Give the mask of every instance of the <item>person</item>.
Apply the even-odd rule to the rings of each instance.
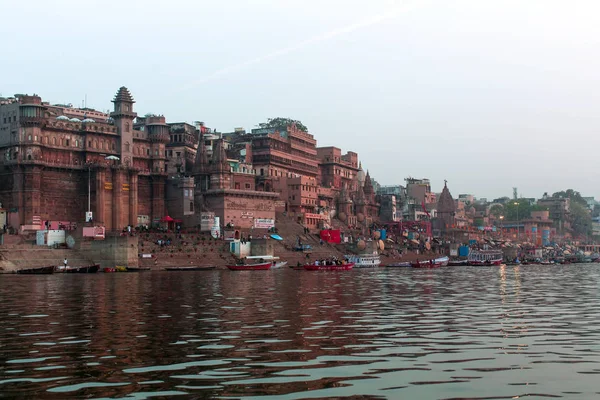
[[[64,267],[66,268],[68,264],[68,261],[66,257],[65,256],[63,263],[64,263]]]

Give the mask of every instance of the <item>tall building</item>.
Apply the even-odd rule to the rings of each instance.
[[[343,155],[340,148],[332,146],[326,147],[317,147],[317,153],[319,164],[320,185],[329,188],[334,188],[338,190],[345,186],[347,190],[353,192],[357,190],[357,175],[359,171],[358,158],[358,154],[350,151]]]
[[[110,115],[88,108],[78,109],[63,105],[55,105],[45,102],[37,95],[22,95],[0,101],[0,150],[2,154],[0,177],[0,202],[10,210],[8,217],[10,225],[24,229],[38,229],[42,220],[85,222],[86,212],[91,211],[94,222],[105,226],[109,230],[160,219],[165,214],[164,188],[166,176],[165,165],[165,146],[169,141],[168,127],[164,122],[164,117],[146,119],[144,130],[133,128],[137,115],[134,110],[134,100],[126,87],[120,87],[113,100],[114,108]]]

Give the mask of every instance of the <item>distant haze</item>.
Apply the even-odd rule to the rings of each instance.
[[[2,6],[0,88],[2,96],[36,92],[46,101],[80,105],[87,95],[87,105],[105,111],[119,86],[128,86],[136,100],[137,113],[163,113],[169,122],[200,120],[220,131],[231,131],[236,127],[252,128],[270,117],[289,117],[303,121],[321,146],[332,145],[358,152],[365,169],[381,184],[403,184],[406,176],[431,178],[433,191],[441,191],[445,178],[453,195],[469,193],[490,199],[511,194],[514,185],[525,198],[570,188],[600,199],[598,159],[600,119],[600,3],[596,0],[481,0],[425,1],[291,0],[113,1],[33,1],[7,3]]]

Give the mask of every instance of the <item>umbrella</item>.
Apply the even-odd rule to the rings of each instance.
[[[107,160],[119,160],[119,157],[111,155],[104,158]]]

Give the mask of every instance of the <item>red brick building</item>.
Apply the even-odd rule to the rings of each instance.
[[[108,229],[121,229],[129,224],[136,225],[141,221],[149,221],[161,218],[165,212],[164,192],[165,178],[165,144],[169,142],[169,129],[162,117],[145,119],[144,130],[135,129],[133,123],[137,115],[134,111],[134,101],[127,88],[121,87],[113,100],[114,109],[109,116],[93,109],[76,109],[62,105],[53,106],[36,95],[21,95],[0,101],[0,201],[9,211],[9,224],[16,228],[37,229],[41,220],[56,220],[83,223],[88,209],[92,212],[94,222],[103,225]]]

